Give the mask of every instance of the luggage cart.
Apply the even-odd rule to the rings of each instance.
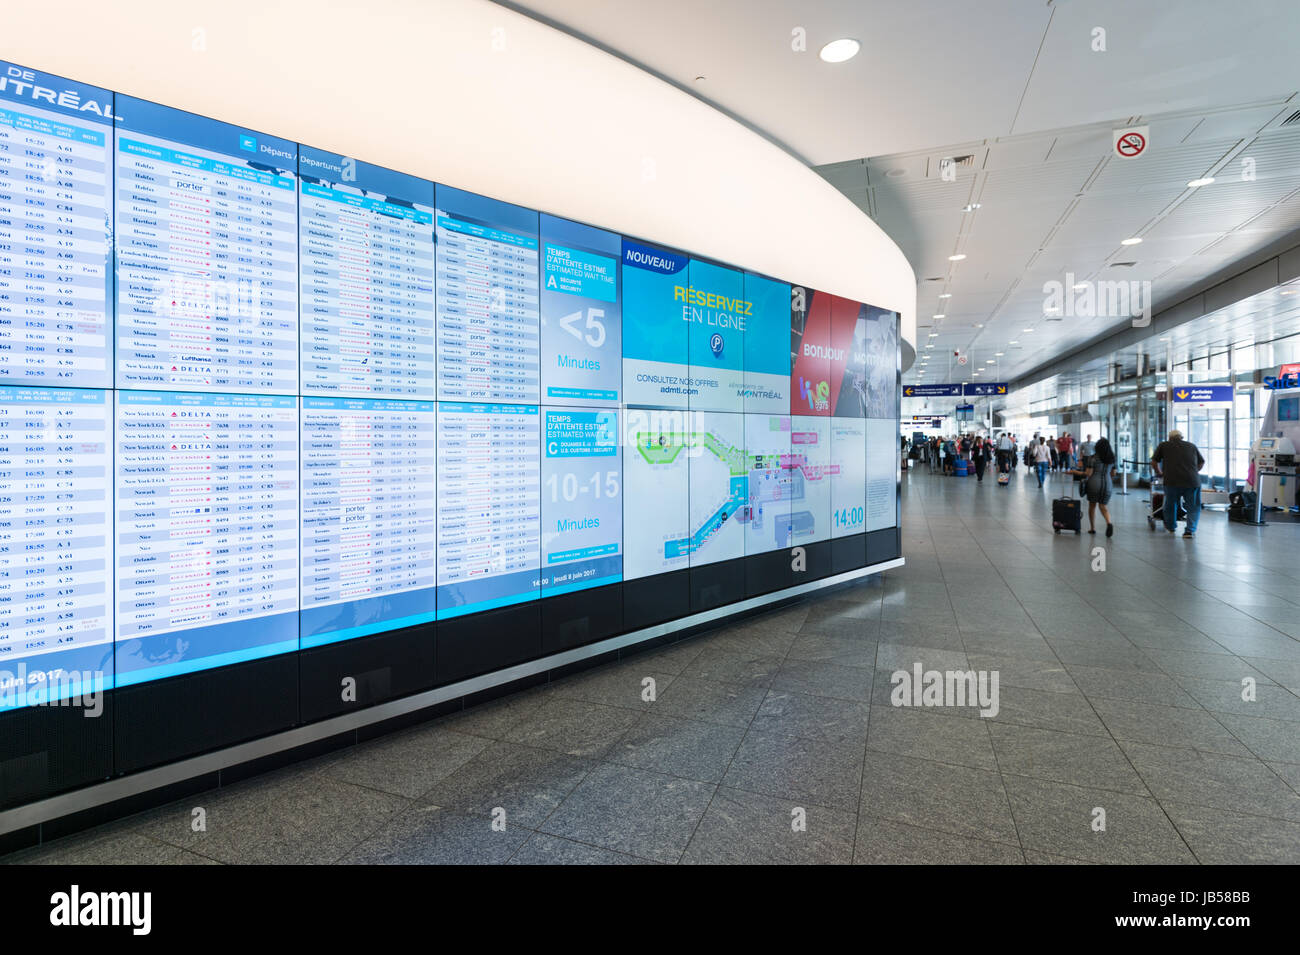
[[[1163,508],[1165,499],[1163,479],[1153,474],[1151,481],[1151,511],[1147,517],[1149,530],[1154,531],[1157,525],[1157,521],[1163,523]],[[1175,519],[1186,520],[1186,509],[1179,501],[1179,512]]]

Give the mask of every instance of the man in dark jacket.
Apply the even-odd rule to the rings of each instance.
[[[1171,430],[1168,440],[1160,443],[1153,454],[1152,463],[1156,473],[1164,478],[1163,520],[1168,533],[1175,533],[1177,516],[1180,501],[1186,507],[1187,515],[1183,538],[1193,538],[1199,518],[1200,505],[1200,485],[1199,472],[1206,462],[1194,443],[1184,440],[1180,430]]]

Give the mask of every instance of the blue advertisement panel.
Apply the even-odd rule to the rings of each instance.
[[[618,407],[622,385],[622,327],[619,260],[622,240],[619,235],[543,214],[541,218],[542,266],[541,315],[542,403],[575,406]]]
[[[624,238],[622,245],[623,315],[623,361],[624,403],[630,407],[685,409],[691,396],[688,363],[688,327],[681,319],[681,306],[675,291],[686,283],[688,257],[669,250],[643,244]]]
[[[436,394],[434,351],[434,183],[315,148],[302,147],[299,158],[299,206],[301,357],[303,394],[432,399]]]
[[[788,415],[791,365],[790,330],[792,291],[791,285],[747,272],[744,279],[745,298],[749,306],[744,341],[743,375],[745,412]]]
[[[107,388],[112,386],[111,349],[112,143],[113,93],[0,61],[0,385],[32,385]]]
[[[619,419],[617,410],[543,409],[542,414],[542,594],[547,596],[616,583],[622,579],[622,484]]]
[[[688,283],[674,288],[674,296],[679,305],[680,320],[685,322],[688,330],[688,373],[691,380],[690,409],[700,411],[742,412],[744,405],[744,376],[745,339],[753,305],[744,298],[744,277],[741,272],[697,259],[691,259],[687,273]]]

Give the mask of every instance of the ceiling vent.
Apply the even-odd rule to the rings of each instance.
[[[1278,125],[1282,127],[1300,124],[1300,109],[1291,114]]]
[[[945,161],[950,162],[958,166],[967,167],[973,167],[975,158],[973,154],[945,157]]]

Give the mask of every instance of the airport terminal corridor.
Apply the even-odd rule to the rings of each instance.
[[[1043,490],[1019,467],[1008,489],[914,467],[902,475],[904,567],[734,624],[369,742],[5,857],[6,863],[602,863],[1282,863],[1300,858],[1300,575],[1284,558],[1300,545],[1300,525],[1243,526],[1207,509],[1194,541],[1147,528],[1147,491],[1112,497],[1115,537],[1052,533],[1049,500],[1073,486],[1059,474]],[[997,713],[983,718],[977,706],[894,706],[891,674],[922,669],[998,673]],[[1256,700],[1243,701],[1243,678],[1255,680]],[[207,831],[193,831],[194,809],[203,808]],[[1097,808],[1105,811],[1105,831],[1094,830]]]

